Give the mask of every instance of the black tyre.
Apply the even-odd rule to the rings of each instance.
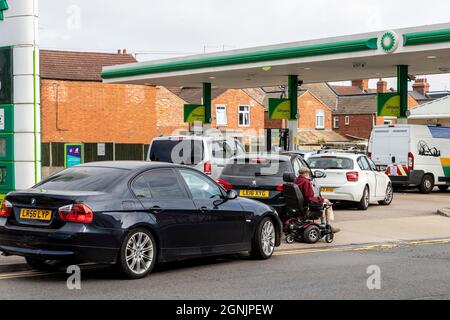
[[[450,187],[450,186],[438,186],[439,190],[442,192],[446,192]]]
[[[368,210],[370,202],[370,195],[369,188],[370,187],[366,186],[363,192],[362,198],[358,204],[358,209],[362,211],[364,211]]]
[[[133,279],[140,279],[145,277],[150,274],[156,264],[157,256],[157,246],[153,235],[147,230],[139,227],[138,229],[132,230],[126,237],[123,242],[115,268],[128,278]]]
[[[335,234],[332,233],[328,234],[325,238],[326,243],[330,244],[334,242],[334,235]]]
[[[286,242],[289,244],[291,244],[295,242],[295,236],[291,234],[292,235],[288,235],[286,238]]]
[[[276,231],[275,226],[272,220],[267,217],[262,220],[258,226],[253,238],[252,243],[252,249],[250,252],[250,256],[255,259],[260,260],[266,260],[272,257],[275,247]]]
[[[431,175],[425,175],[419,187],[420,191],[424,194],[428,194],[432,192],[434,188],[434,177]]]
[[[309,244],[314,244],[318,242],[321,238],[321,232],[318,226],[314,225],[312,225],[305,229],[303,236],[304,242],[308,243]]]
[[[35,258],[27,257],[25,259],[27,263],[33,270],[42,271],[52,272],[53,271],[58,271],[63,265],[61,262],[52,260],[47,260]]]
[[[384,206],[388,206],[392,203],[393,199],[394,198],[392,185],[389,183],[386,191],[386,195],[384,200],[380,201],[379,200],[379,204]]]

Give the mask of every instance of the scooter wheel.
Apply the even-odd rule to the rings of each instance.
[[[314,244],[318,242],[321,238],[321,231],[318,226],[314,225],[311,225],[304,231],[303,238],[304,241],[309,244]]]
[[[327,235],[326,235],[325,239],[326,243],[330,244],[334,242],[334,235],[335,234],[331,233]]]
[[[286,242],[289,244],[293,244],[295,241],[295,237],[292,235],[288,235],[286,239]]]

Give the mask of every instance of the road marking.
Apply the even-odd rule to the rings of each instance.
[[[0,274],[0,281],[5,280],[23,278],[40,277],[54,275],[60,275],[65,273],[60,271],[58,272],[43,272],[33,271],[28,271],[19,272],[4,274]],[[105,268],[103,267],[105,266],[97,266],[94,265],[90,266],[86,266],[81,270],[88,271]]]
[[[404,245],[427,245],[442,244],[446,244],[450,243],[450,239],[438,239],[436,240],[423,240],[409,241],[405,241],[394,243],[377,244],[358,246],[350,246],[331,248],[327,247],[319,248],[311,248],[288,250],[278,251],[274,253],[274,257],[275,256],[296,255],[318,253],[329,252],[344,252],[367,251],[372,251],[377,250],[390,249],[398,247]]]
[[[21,278],[36,277],[49,275],[56,274],[54,273],[48,273],[32,271],[24,271],[26,272],[21,272],[6,274],[1,274],[0,276],[0,280],[4,280],[11,279]]]

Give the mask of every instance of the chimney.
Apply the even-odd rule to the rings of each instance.
[[[382,79],[378,79],[380,80],[377,83],[377,92],[380,93],[386,93],[388,89],[388,85],[387,82]]]
[[[120,49],[118,49],[117,52],[118,55],[122,54],[122,50]]]
[[[430,90],[430,86],[426,78],[421,78],[423,79],[416,79],[414,85],[413,84],[413,89],[414,91],[419,93],[425,97]]]
[[[359,88],[363,91],[366,92],[368,92],[369,88],[369,80],[353,80],[351,85]]]
[[[127,49],[123,49],[122,54],[125,54],[123,55],[127,54]]]

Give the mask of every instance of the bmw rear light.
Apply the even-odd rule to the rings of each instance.
[[[0,217],[4,218],[8,218],[12,213],[13,209],[13,205],[8,201],[7,200],[3,200],[0,211]]]
[[[414,156],[411,152],[409,153],[408,154],[408,167],[409,171],[413,171],[414,169]]]
[[[204,170],[203,170],[206,175],[211,175],[212,173],[212,166],[210,161],[206,162],[204,164]]]
[[[349,172],[345,175],[347,176],[347,181],[352,182],[358,182],[359,178],[359,173],[357,172]]]
[[[276,190],[280,192],[282,192],[284,189],[284,185],[282,184],[278,186],[277,186]]]
[[[93,219],[93,212],[87,205],[83,204],[72,204],[74,205],[69,205],[59,208],[59,215],[62,220],[70,222],[81,223],[92,223]]]
[[[217,182],[219,184],[227,190],[229,190],[233,189],[233,185],[227,181],[223,179],[218,179]]]

